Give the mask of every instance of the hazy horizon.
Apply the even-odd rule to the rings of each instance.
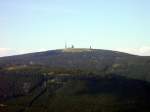
[[[112,50],[130,53],[139,55],[150,56],[150,18],[150,0],[127,0],[123,1],[117,0],[76,0],[72,1],[68,0],[30,0],[5,0],[0,2],[0,57],[5,56],[20,54],[57,49],[64,48],[66,41],[70,47],[72,43],[78,48],[89,48],[90,44],[94,49],[101,49]]]

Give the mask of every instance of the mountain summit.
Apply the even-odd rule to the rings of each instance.
[[[146,57],[134,55],[129,54],[116,51],[107,50],[95,49],[75,48],[66,48],[68,49],[49,50],[51,51],[40,52],[27,54],[15,56],[12,56],[0,58],[0,67],[22,66],[35,66],[37,65],[54,69],[58,69],[63,70],[61,69],[70,70],[79,70],[94,73],[102,72],[103,73],[112,73],[124,75],[128,77],[136,78],[144,80],[150,80],[149,72],[150,62],[150,57]]]
[[[150,100],[150,69],[150,57],[143,57],[115,51],[95,49],[82,49],[68,48],[66,49],[61,49],[27,54],[0,58],[0,110],[10,112],[77,112],[149,112]]]

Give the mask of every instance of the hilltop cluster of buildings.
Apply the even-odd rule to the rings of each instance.
[[[70,48],[72,48],[72,49],[76,47],[72,44],[71,47],[69,47],[68,48],[67,43],[65,43],[65,49]],[[92,49],[92,46],[88,47],[91,49]]]

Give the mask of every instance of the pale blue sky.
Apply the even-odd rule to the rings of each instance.
[[[0,54],[4,55],[23,52],[29,52],[43,50],[47,50],[63,48],[66,41],[69,45],[73,44],[77,47],[89,47],[91,44],[94,48],[103,49],[109,49],[127,51],[135,53],[143,49],[150,54],[150,0],[0,0],[0,51],[3,52],[9,49],[9,52],[3,53]]]

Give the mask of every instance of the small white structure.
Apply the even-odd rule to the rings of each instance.
[[[25,93],[28,93],[30,89],[31,85],[31,83],[29,82],[24,82],[23,85],[23,89]]]

